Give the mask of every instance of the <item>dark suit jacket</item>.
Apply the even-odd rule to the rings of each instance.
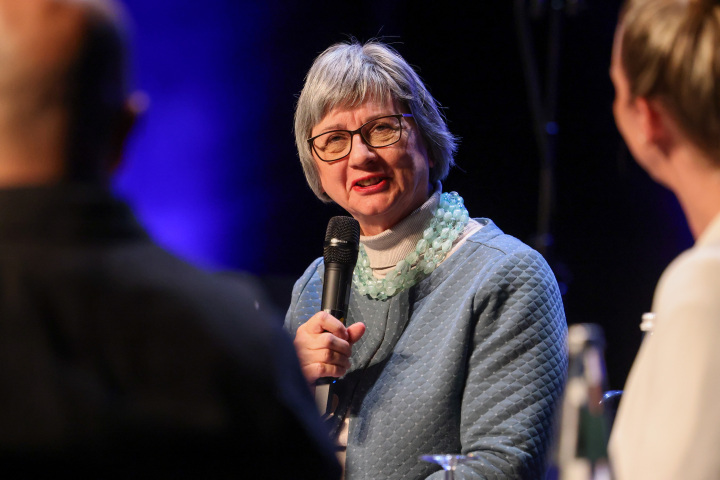
[[[336,478],[340,471],[302,375],[290,341],[258,288],[249,279],[230,279],[203,273],[166,252],[149,240],[125,205],[95,187],[65,186],[0,191],[0,469],[4,478],[14,470],[20,478],[38,478],[74,473],[86,478]]]

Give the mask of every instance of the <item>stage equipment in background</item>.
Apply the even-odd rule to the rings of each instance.
[[[538,205],[536,231],[530,244],[547,259],[556,274],[562,294],[567,291],[570,276],[567,267],[555,259],[552,251],[554,240],[552,230],[553,216],[555,205],[555,169],[559,128],[556,117],[561,50],[561,43],[563,22],[566,16],[573,16],[586,9],[585,0],[514,0],[516,29],[526,83],[527,96],[533,119],[533,127],[540,158]],[[539,68],[535,50],[532,23],[542,21],[547,22],[547,50],[545,55],[544,82],[541,82]]]

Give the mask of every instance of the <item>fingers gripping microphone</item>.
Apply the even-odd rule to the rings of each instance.
[[[359,224],[354,218],[345,216],[337,216],[330,219],[327,227],[324,245],[324,276],[321,306],[322,311],[329,313],[344,323],[347,313],[353,273],[358,255],[360,229]],[[319,379],[316,385],[315,396],[320,413],[325,417],[330,416],[333,410],[332,397],[330,386],[335,379],[331,377]]]

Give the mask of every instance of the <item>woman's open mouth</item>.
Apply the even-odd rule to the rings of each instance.
[[[368,177],[355,181],[353,185],[353,189],[366,192],[373,191],[382,188],[386,185],[387,181],[387,177],[379,176],[371,176],[373,177]]]

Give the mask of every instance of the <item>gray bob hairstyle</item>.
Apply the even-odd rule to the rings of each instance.
[[[431,184],[444,179],[454,164],[453,156],[457,148],[457,138],[450,133],[440,109],[440,105],[431,95],[416,72],[392,47],[375,40],[362,44],[354,39],[347,43],[338,43],[328,48],[316,58],[306,77],[304,86],[298,100],[294,122],[295,138],[299,156],[309,186],[318,197],[325,202],[331,202],[330,197],[323,191],[308,139],[314,126],[318,124],[327,113],[337,106],[360,106],[365,100],[385,101],[389,96],[408,108],[413,115],[434,166],[430,170],[429,175]]]

